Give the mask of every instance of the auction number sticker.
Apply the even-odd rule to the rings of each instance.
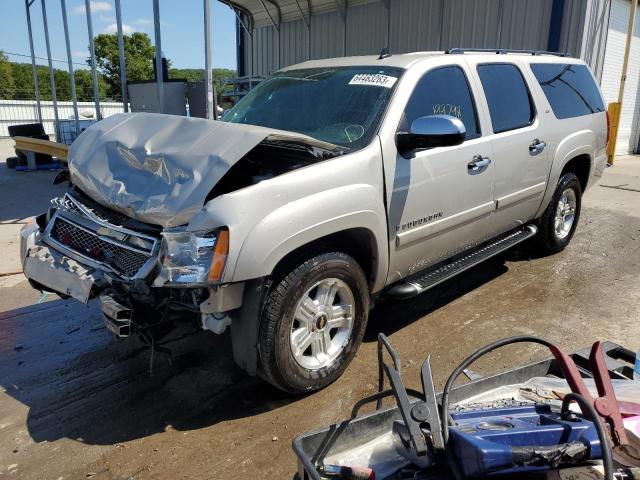
[[[350,80],[349,85],[360,85],[375,86],[379,86],[387,88],[391,88],[395,83],[397,81],[397,77],[390,76],[382,74],[357,74]]]

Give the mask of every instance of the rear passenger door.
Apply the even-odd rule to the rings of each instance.
[[[495,185],[494,198],[496,205],[493,223],[496,234],[510,230],[533,219],[541,203],[545,190],[548,177],[549,160],[546,140],[548,131],[540,124],[535,103],[525,78],[526,70],[515,62],[489,63],[476,60],[470,55],[468,61],[472,64],[483,93],[490,119],[492,132],[493,159],[495,166]]]

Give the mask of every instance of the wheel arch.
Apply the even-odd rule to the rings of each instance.
[[[592,165],[592,160],[591,156],[585,153],[583,153],[573,157],[566,162],[563,167],[559,177],[560,178],[567,173],[574,173],[580,182],[582,193],[586,190],[590,176]]]
[[[336,251],[344,253],[352,257],[361,267],[367,279],[370,291],[372,289],[377,277],[377,271],[379,263],[379,257],[378,246],[373,232],[367,228],[357,227],[338,231],[313,240],[296,248],[283,256],[276,264],[273,270],[273,278],[279,278],[287,273],[296,266],[309,258],[318,254]]]
[[[546,189],[542,202],[536,215],[538,219],[544,212],[552,198],[560,178],[564,174],[568,172],[573,172],[578,176],[583,192],[587,188],[593,167],[594,159],[594,146],[588,143],[577,146],[572,141],[573,148],[569,147],[569,143],[565,142],[559,146],[557,150],[551,166]]]
[[[355,258],[367,275],[370,291],[375,292],[383,289],[388,263],[387,230],[386,217],[373,209],[354,210],[327,218],[322,218],[320,210],[302,206],[298,209],[287,208],[288,212],[276,212],[277,222],[268,218],[256,225],[242,243],[232,275],[234,281],[244,281],[254,278],[270,276],[293,259],[299,259],[302,253],[313,251],[341,251]],[[297,226],[304,225],[303,229]]]

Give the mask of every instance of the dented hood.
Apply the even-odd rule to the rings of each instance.
[[[144,113],[114,115],[98,122],[84,131],[70,147],[68,159],[72,183],[98,203],[141,221],[168,227],[186,224],[197,211],[201,209],[209,192],[233,164],[268,137],[301,141],[312,145],[322,143],[304,135],[248,125],[169,115]]]

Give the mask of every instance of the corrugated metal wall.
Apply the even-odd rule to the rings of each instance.
[[[551,12],[553,0],[505,0],[500,32],[500,47],[515,49],[534,49],[547,50],[549,37]]]
[[[609,16],[611,4],[611,0],[586,0],[584,20],[582,20],[584,27],[581,33],[581,45],[580,50],[575,52],[591,66],[598,79],[602,79],[603,68],[609,24]]]
[[[288,22],[282,24],[280,34],[280,60],[282,65],[289,65],[301,62],[307,60],[308,33],[305,24],[303,20],[296,20]]]
[[[395,52],[425,51],[439,48],[440,36],[441,15],[443,4],[442,0],[405,0],[400,4],[393,2],[390,9],[390,51]]]
[[[309,35],[311,39],[310,55],[312,59],[352,55],[375,54],[388,45],[392,53],[443,49],[457,47],[530,49],[547,50],[549,43],[553,2],[561,2],[562,23],[558,32],[560,49],[574,55],[583,56],[597,71],[602,62],[603,34],[607,32],[602,20],[606,16],[608,0],[406,0],[348,1],[345,15],[336,9],[330,11],[327,3],[323,0],[321,13],[312,10],[310,34],[298,11],[298,20],[282,21],[279,36],[272,24],[255,28],[252,43],[244,31],[246,39],[244,53],[247,65],[253,68],[242,74],[267,75],[278,69],[308,59]],[[290,6],[283,5],[282,19],[296,18]]]
[[[378,53],[387,45],[388,25],[388,10],[384,2],[377,2],[369,4],[357,6],[348,8],[346,13],[347,37],[346,52],[348,56]]]
[[[341,14],[337,11],[332,12],[319,15],[313,15],[311,18],[311,59],[338,57],[344,55],[344,25]]]

